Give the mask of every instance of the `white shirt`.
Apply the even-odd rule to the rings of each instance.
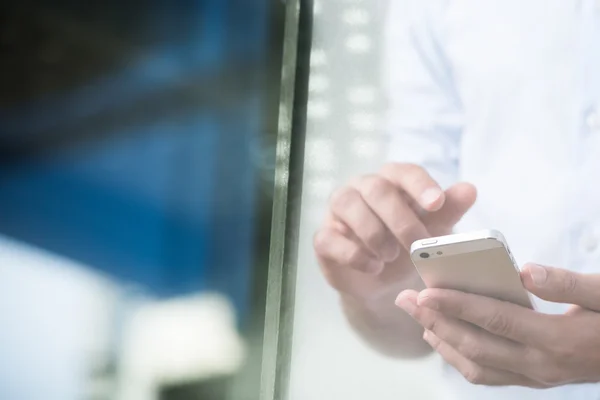
[[[600,0],[391,0],[386,49],[387,83],[390,105],[390,158],[395,161],[412,162],[425,166],[445,187],[461,179],[474,183],[479,191],[478,202],[456,229],[462,231],[494,228],[504,233],[518,262],[522,264],[529,261],[566,268],[585,273],[600,272],[600,70]],[[523,388],[492,388],[469,385],[454,369],[444,366],[448,385],[439,397],[445,399],[600,399],[600,385],[576,385],[543,391]],[[562,313],[566,306],[541,302],[541,310],[548,313]]]

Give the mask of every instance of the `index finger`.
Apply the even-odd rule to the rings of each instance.
[[[426,211],[438,211],[443,205],[445,200],[445,196],[444,192],[440,186],[430,175],[425,169],[417,165],[413,164],[391,163],[393,164],[387,164],[380,170],[380,175],[402,190]]]
[[[547,315],[510,303],[482,296],[444,289],[426,289],[419,294],[418,305],[436,310],[446,315],[468,322],[496,335],[527,345],[540,346],[540,338],[545,338],[551,343],[555,343],[557,332],[555,320],[562,317],[557,315]]]

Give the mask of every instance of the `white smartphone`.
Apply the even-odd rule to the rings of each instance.
[[[529,292],[523,287],[518,268],[503,235],[499,232],[494,230],[481,231],[429,238],[416,241],[411,247],[411,258],[426,287],[452,289],[475,294],[510,302],[532,309],[536,309],[533,298]]]

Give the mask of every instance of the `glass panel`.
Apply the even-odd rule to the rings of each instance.
[[[273,195],[285,8],[281,1],[201,0],[178,2],[158,0],[144,2],[122,1],[4,1],[0,7],[0,250],[0,399],[165,399],[257,399],[259,391],[264,327],[265,300]]]
[[[288,400],[329,399],[361,400],[365,399],[392,400],[403,398],[434,399],[434,388],[438,383],[439,360],[435,357],[404,361],[381,356],[355,334],[344,317],[337,294],[325,281],[316,260],[312,237],[323,222],[330,197],[334,190],[360,175],[377,171],[386,157],[386,95],[382,82],[384,31],[386,24],[387,1],[341,1],[315,1],[313,12],[313,34],[310,67],[310,75],[302,204],[302,213],[300,221],[291,363]]]

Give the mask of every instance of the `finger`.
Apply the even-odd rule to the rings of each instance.
[[[395,302],[396,305],[401,308],[411,316],[415,313],[418,307],[417,302],[418,295],[419,293],[414,290],[405,290],[399,294]]]
[[[536,388],[542,388],[541,384],[525,377],[525,376],[496,368],[482,366],[466,358],[450,345],[429,331],[425,331],[423,337],[426,342],[435,350],[436,350],[447,363],[455,368],[468,381],[473,384],[491,386],[522,386]]]
[[[426,228],[402,195],[398,188],[394,186],[391,182],[379,176],[366,176],[354,184],[367,204],[386,226],[395,238],[405,249],[409,249],[413,242],[430,236]]]
[[[381,260],[387,262],[391,262],[397,258],[401,249],[396,239],[376,214],[371,209],[367,204],[360,193],[353,187],[346,187],[336,192],[332,197],[331,202],[331,212],[333,216],[343,222],[364,245],[376,256]]]
[[[314,246],[316,254],[320,264],[323,269],[326,276],[331,278],[340,273],[340,268],[345,270],[349,268],[366,273],[376,274],[380,273],[383,268],[383,262],[373,257],[368,250],[363,247],[358,243],[343,235],[336,230],[326,227],[318,231],[314,238]]]
[[[426,307],[440,312],[447,316],[453,317],[475,325],[491,333],[517,342],[536,347],[543,338],[551,343],[556,343],[561,333],[559,327],[563,316],[542,314],[513,304],[486,297],[450,290],[439,289],[426,289],[418,295],[418,306]]]
[[[443,206],[445,199],[445,195],[442,189],[439,185],[429,174],[426,170],[419,166],[414,164],[391,163],[384,165],[380,171],[380,175],[384,178],[393,183],[396,188],[403,191],[426,211],[437,211]]]
[[[524,346],[517,343],[492,334],[463,321],[451,318],[437,311],[424,307],[417,307],[413,311],[411,315],[424,329],[433,333],[437,337],[452,347],[465,358],[480,365],[506,370],[517,373],[526,373],[529,367]]]
[[[468,210],[472,207],[476,200],[477,196],[477,192],[475,187],[468,183],[459,183],[446,190],[445,195],[445,201],[443,206],[438,212],[426,215],[424,218],[425,225],[430,227],[433,234],[443,233],[458,223]]]
[[[562,269],[541,266],[534,264],[528,264],[523,269],[521,273],[522,280],[526,288],[537,296],[545,300],[558,303],[573,304],[595,311],[600,311],[600,274],[592,274],[586,275]]]

